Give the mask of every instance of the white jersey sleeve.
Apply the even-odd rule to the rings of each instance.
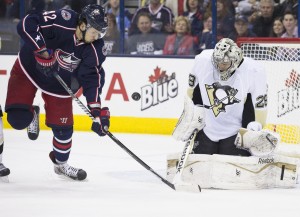
[[[264,125],[266,120],[267,110],[267,75],[264,67],[259,63],[251,59],[249,59],[250,65],[254,66],[252,71],[253,75],[249,75],[251,83],[250,84],[250,92],[254,109],[255,111],[255,121],[257,121]]]

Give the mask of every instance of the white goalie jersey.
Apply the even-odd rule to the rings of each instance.
[[[241,126],[245,101],[249,92],[251,95],[253,106],[256,111],[259,110],[266,111],[267,107],[267,81],[265,69],[260,64],[249,58],[245,58],[241,65],[236,70],[234,74],[226,81],[220,81],[219,74],[213,65],[211,58],[214,50],[204,50],[202,53],[196,56],[194,65],[192,71],[189,76],[189,87],[194,88],[199,84],[202,99],[205,110],[205,118],[206,125],[203,130],[208,137],[213,141],[218,141],[237,134]]]

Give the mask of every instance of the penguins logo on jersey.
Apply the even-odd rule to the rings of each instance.
[[[58,63],[60,67],[68,71],[73,72],[78,66],[81,60],[74,56],[74,54],[71,54],[64,51],[60,49],[57,49],[55,52],[56,58]]]
[[[227,85],[222,86],[219,82],[216,82],[211,85],[205,84],[205,86],[208,96],[210,102],[210,106],[205,106],[212,110],[216,118],[221,112],[226,112],[225,107],[232,104],[241,102],[241,101],[234,96],[237,94],[238,90],[231,87]]]

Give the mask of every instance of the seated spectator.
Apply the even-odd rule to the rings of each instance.
[[[290,12],[286,12],[283,17],[283,25],[285,29],[285,31],[281,37],[282,38],[298,38],[298,29],[296,16]]]
[[[256,37],[256,33],[255,35],[248,27],[248,21],[247,17],[243,16],[238,16],[237,18],[236,16],[234,27],[235,27],[235,31],[229,34],[228,38],[229,38],[236,42],[239,37]]]
[[[108,11],[106,12],[109,14],[113,14],[116,18],[117,27],[120,32],[120,0],[109,0],[109,5],[110,7]],[[125,10],[124,13],[124,24],[125,32],[128,33],[128,29],[129,31],[132,16],[128,10]]]
[[[120,52],[119,49],[119,44],[120,36],[118,28],[117,29],[116,17],[111,13],[112,14],[107,14],[108,22],[108,28],[106,33],[104,37],[103,38],[105,45],[106,50],[108,55],[111,54],[115,54]]]
[[[259,10],[259,2],[255,0],[242,0],[238,2],[236,14],[237,13],[238,15],[242,15],[247,17],[254,13],[254,12]]]
[[[280,16],[280,8],[275,8],[275,5],[274,0],[260,0],[259,8],[259,12],[255,12],[252,16],[256,17],[255,18],[251,17],[251,21],[254,20],[253,23],[253,32],[259,37],[269,37],[269,35],[271,31],[273,22],[276,17]]]
[[[160,0],[150,0],[150,1],[149,5],[138,9],[137,10],[132,19],[131,24],[129,31],[129,35],[137,34],[139,31],[137,25],[137,18],[140,13],[149,13],[151,17],[152,23],[152,27],[157,30],[161,33],[166,33],[168,34],[173,32],[172,24],[173,22],[173,18],[174,16],[171,10],[167,7],[160,3]]]
[[[197,54],[201,53],[204,49],[213,49],[214,47],[212,35],[212,16],[210,11],[207,11],[204,15],[204,29],[203,29],[201,37],[199,41],[200,41],[198,48],[196,52]]]
[[[126,53],[130,54],[149,55],[156,55],[161,54],[163,53],[163,49],[165,42],[165,35],[162,34],[157,30],[152,27],[152,23],[150,14],[146,13],[139,13],[137,18],[137,22],[138,34],[135,34],[128,37],[127,44]]]
[[[235,16],[230,9],[232,7],[229,7],[227,0],[217,0],[217,36],[218,40],[225,37],[225,38],[229,36],[229,34],[235,30],[234,27],[234,20],[235,20],[234,16]]]
[[[285,29],[282,22],[282,17],[279,17],[275,18],[275,19],[273,23],[272,28],[270,35],[270,37],[278,37],[280,38],[285,31]]]
[[[175,17],[177,17],[181,15],[183,15],[184,11],[186,11],[187,10],[186,5],[187,0],[165,0],[165,6],[171,9]]]
[[[282,11],[283,11],[282,14],[283,14],[288,11],[295,15],[297,20],[298,16],[298,8],[299,3],[298,1],[300,0],[286,0],[281,3]]]
[[[186,17],[182,16],[180,16],[176,18],[175,23],[175,33],[171,35],[168,35],[164,46],[163,53],[165,55],[192,55],[195,53],[194,50],[194,39],[192,35],[190,34],[191,28],[189,21]]]
[[[197,38],[198,40],[199,35],[201,35],[203,30],[203,15],[202,6],[201,4],[202,0],[187,0],[186,3],[187,11],[184,12],[183,15],[184,16],[188,18],[191,24],[191,35],[196,39],[195,43],[198,43]]]

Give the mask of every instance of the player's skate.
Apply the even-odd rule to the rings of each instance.
[[[49,155],[50,158],[54,164],[54,170],[56,174],[64,176],[70,178],[74,180],[79,180],[79,181],[83,180],[87,177],[87,173],[82,169],[79,169],[71,166],[66,163],[62,164],[58,164],[55,159],[53,151],[51,151]]]
[[[1,163],[0,164],[0,181],[5,182],[9,182],[8,177],[9,173],[10,175],[10,170]]]
[[[33,114],[34,116],[32,121],[28,127],[27,128],[27,132],[29,139],[34,140],[36,140],[38,138],[40,129],[39,122],[39,116],[40,110],[39,106],[33,106],[34,111]]]

